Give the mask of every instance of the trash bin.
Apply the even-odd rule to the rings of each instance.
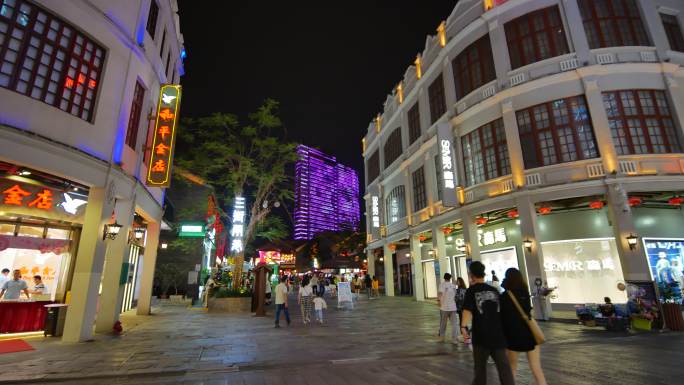
[[[49,305],[44,305],[47,309],[46,318],[44,329],[44,337],[49,335],[55,337],[63,335],[64,326],[66,315],[68,305],[64,304],[51,304]]]

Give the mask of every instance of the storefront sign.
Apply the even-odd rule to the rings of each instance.
[[[379,196],[375,195],[374,194],[371,198],[372,221],[372,227],[375,228],[380,228],[380,219],[379,200]]]
[[[259,263],[276,264],[280,265],[282,267],[294,267],[295,263],[295,255],[290,253],[282,253],[278,251],[270,251],[259,250]]]
[[[180,228],[179,237],[190,237],[203,238],[206,236],[205,227],[203,223],[197,222],[193,222],[191,223],[187,222],[185,223],[181,223]]]
[[[83,215],[87,201],[83,195],[70,193],[38,185],[30,184],[7,178],[2,178],[0,181],[0,191],[2,194],[2,200],[0,200],[0,206],[1,210],[20,214],[28,214],[36,216],[44,216],[48,213],[71,218]]]
[[[437,128],[437,137],[438,149],[440,156],[440,161],[442,177],[442,202],[443,206],[448,207],[458,206],[459,203],[457,197],[456,192],[457,176],[455,159],[453,147],[453,134],[451,124],[447,123],[440,123]]]
[[[148,186],[165,188],[170,186],[171,176],[171,168],[173,160],[173,153],[175,146],[176,123],[178,119],[179,105],[181,94],[181,85],[163,85],[161,88],[155,125],[147,181]]]
[[[659,284],[670,284],[678,281],[680,288],[684,288],[684,239],[666,239],[644,238],[643,240],[652,278]]]
[[[237,254],[242,252],[244,249],[243,240],[246,221],[245,222],[246,214],[246,205],[244,197],[236,196],[234,203],[232,219],[231,238],[232,239],[231,246],[231,251]]]
[[[505,228],[498,228],[491,230],[478,230],[478,237],[480,246],[487,246],[507,242],[507,238]]]

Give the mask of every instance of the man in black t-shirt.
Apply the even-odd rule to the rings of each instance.
[[[472,385],[486,385],[486,366],[489,355],[493,358],[496,365],[501,385],[514,385],[515,381],[506,354],[506,342],[501,322],[499,293],[497,289],[484,283],[485,267],[480,261],[475,261],[470,264],[469,273],[472,284],[466,291],[461,324],[461,331],[464,337],[468,336],[467,324],[472,320],[472,340],[475,378]]]

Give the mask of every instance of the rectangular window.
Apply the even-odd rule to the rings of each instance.
[[[155,0],[151,0],[146,27],[146,30],[154,41],[158,18],[159,8],[157,3]]]
[[[441,162],[440,156],[439,154],[434,157],[435,168],[436,172],[437,188],[438,201],[442,201],[443,197],[443,192],[442,188],[444,180],[443,179],[442,167]]]
[[[397,158],[399,158],[403,151],[402,147],[401,132],[401,128],[396,128],[389,136],[385,144],[384,149],[384,157],[385,155],[384,164],[385,168],[389,167]]]
[[[576,96],[545,103],[522,110],[516,112],[521,145],[525,166],[528,169],[578,160],[597,158],[599,154],[596,145],[590,118],[584,96]]]
[[[569,53],[569,49],[561,17],[557,5],[532,12],[505,23],[505,30],[511,64],[514,69],[546,59]]]
[[[6,88],[44,102],[87,121],[92,121],[96,97],[105,56],[105,50],[99,45],[69,24],[36,5],[22,0],[4,0],[0,9],[0,87]]]
[[[410,144],[414,143],[421,135],[420,113],[419,108],[419,102],[416,103],[408,112],[409,141],[409,145]]]
[[[413,190],[413,196],[414,200],[413,204],[414,212],[416,212],[426,207],[427,205],[427,198],[425,181],[424,172],[424,168],[421,167],[412,174]]]
[[[622,90],[624,91],[603,92],[603,99],[617,155],[667,153],[677,153],[682,151],[676,129],[675,121],[672,116],[668,101],[664,92],[659,90]]]
[[[160,58],[163,58],[163,52],[165,44],[166,36],[166,29],[163,30],[163,31],[159,55],[160,53]]]
[[[579,0],[578,2],[587,38],[591,49],[619,46],[649,46],[650,42],[643,25],[637,4],[635,0]]]
[[[155,132],[154,127],[150,127],[149,121],[146,125],[147,127],[147,132],[146,141],[144,147],[144,156],[143,161],[145,165],[149,168],[150,160],[152,156],[152,148],[154,137]]]
[[[429,87],[428,90],[431,118],[431,124],[434,124],[446,111],[446,103],[444,89],[444,85],[441,73],[432,83]]]
[[[390,225],[395,223],[406,216],[405,193],[405,189],[403,185],[401,185],[394,188],[387,197],[385,201],[385,204],[387,224]]]
[[[511,172],[504,126],[501,118],[484,125],[465,135],[461,139],[465,169],[466,186],[471,186],[502,176],[510,174]]]
[[[667,37],[669,44],[671,49],[675,51],[684,52],[684,36],[683,34],[676,16],[667,14],[660,14],[661,18]]]
[[[369,184],[375,180],[380,174],[380,169],[379,150],[376,150],[370,157],[367,163],[367,171],[368,179],[367,184]]]
[[[137,139],[141,113],[143,105],[144,95],[145,90],[142,84],[137,80],[135,87],[129,118],[129,122],[125,142],[129,147],[135,150]]]
[[[489,82],[495,80],[496,76],[490,40],[488,33],[463,50],[452,62],[456,91],[457,99],[461,99],[474,90]]]

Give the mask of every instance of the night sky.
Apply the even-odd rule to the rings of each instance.
[[[182,116],[199,116],[216,112],[227,112],[245,116],[256,109],[266,97],[281,101],[281,115],[291,140],[318,148],[357,170],[363,191],[363,161],[361,155],[361,140],[370,121],[382,108],[383,102],[424,47],[426,36],[434,33],[440,22],[449,16],[457,0],[398,1],[350,1],[336,2],[303,0],[297,1],[213,1],[179,0],[180,23],[186,46],[185,74],[181,80],[184,90]]]

